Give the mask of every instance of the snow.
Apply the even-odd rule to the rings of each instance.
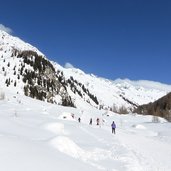
[[[0,49],[3,48],[5,48],[6,51],[12,50],[13,48],[19,50],[31,50],[36,52],[40,55],[44,56],[38,49],[28,43],[23,42],[20,38],[12,36],[4,31],[0,30]]]
[[[67,90],[77,108],[65,107],[55,105],[40,101],[24,96],[23,89],[24,84],[22,78],[18,79],[17,76],[22,63],[21,59],[15,57],[11,58],[13,48],[20,50],[31,50],[36,52],[40,55],[44,56],[38,49],[16,37],[14,37],[2,31],[0,31],[0,92],[0,169],[4,171],[48,171],[46,170],[54,171],[58,170],[63,171],[73,170],[74,171],[97,171],[101,170],[108,171],[171,171],[171,124],[164,119],[158,118],[156,124],[152,116],[143,116],[135,114],[121,115],[116,114],[107,110],[98,110],[98,106],[94,105],[90,98],[86,95],[82,98],[72,92],[67,86]],[[138,105],[152,102],[171,91],[171,86],[156,82],[143,80],[139,81],[124,80],[118,79],[114,81],[98,77],[92,74],[87,74],[76,68],[64,68],[55,62],[51,62],[57,70],[63,71],[65,79],[69,79],[71,76],[76,80],[84,85],[92,94],[96,96],[100,104],[105,106],[118,108],[124,106],[128,108],[133,107],[122,98],[123,97]],[[111,124],[114,120],[117,126],[115,135],[111,133]],[[8,88],[5,85],[5,80],[11,78],[11,84]],[[96,125],[96,118],[100,118],[100,125]],[[93,118],[93,124],[89,125],[90,118]],[[13,74],[15,65],[17,71],[16,75]],[[15,80],[18,82],[16,88],[13,84]],[[55,96],[56,100],[59,101],[61,97]],[[30,66],[26,65],[26,69],[32,69]],[[78,124],[78,118],[82,121]],[[10,67],[7,66],[10,61]],[[89,100],[90,104],[85,101]]]
[[[19,94],[15,95],[13,91],[7,91],[4,88],[5,99],[0,100],[0,104],[1,108],[0,113],[0,166],[1,170],[8,171],[21,171],[25,170],[38,171],[56,170],[65,171],[71,170],[78,171],[82,170],[85,171],[98,171],[102,170],[115,171],[152,171],[171,171],[171,131],[170,133],[171,124],[160,117],[157,123],[152,122],[154,117],[150,116],[143,116],[135,114],[119,115],[109,111],[98,110],[90,106],[83,110],[55,105],[25,97]],[[116,134],[111,134],[111,124],[113,119],[117,125]],[[96,126],[96,118],[100,117],[100,126]],[[93,117],[93,124],[89,126],[89,119]],[[82,119],[80,124],[77,120],[79,116]]]
[[[142,80],[136,81],[132,81],[128,79],[123,80],[119,79],[118,79],[114,81],[98,77],[92,74],[87,74],[80,70],[81,69],[73,68],[63,68],[58,64],[53,63],[58,69],[62,70],[66,78],[70,78],[71,76],[79,82],[83,84],[88,88],[90,92],[96,96],[100,104],[106,106],[106,108],[111,107],[116,107],[117,110],[120,107],[124,106],[128,108],[132,108],[131,104],[127,103],[121,96],[122,96],[129,100],[135,104],[139,105],[146,104],[150,102],[153,102],[161,97],[165,95],[169,92],[171,92],[171,85],[168,85],[152,81]],[[77,100],[76,98],[76,102],[77,104]]]

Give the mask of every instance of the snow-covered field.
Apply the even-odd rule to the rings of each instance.
[[[171,124],[167,122],[163,119],[159,119],[160,123],[152,123],[153,117],[149,116],[143,116],[130,114],[128,115],[118,115],[111,112],[100,111],[90,107],[85,110],[82,110],[54,105],[18,95],[14,95],[10,92],[5,92],[5,100],[0,100],[0,171],[54,171],[58,170],[63,171],[73,170],[71,171],[95,171],[99,170],[110,171],[171,171]],[[116,134],[112,134],[110,126],[113,120],[117,123]],[[97,126],[95,122],[97,117],[99,117],[101,122],[100,126]],[[93,125],[89,125],[89,119],[93,117]],[[79,116],[82,119],[80,124],[77,120]],[[74,119],[72,116],[74,113]]]

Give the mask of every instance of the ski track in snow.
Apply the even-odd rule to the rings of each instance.
[[[85,136],[89,136],[96,140],[98,144],[102,144],[101,146],[105,148],[96,148],[89,150],[84,149],[79,146],[78,144],[68,137],[66,135],[64,127],[64,124],[58,123],[51,123],[45,128],[48,130],[58,135],[58,136],[53,137],[50,141],[50,145],[51,145],[56,149],[65,154],[77,159],[82,160],[82,161],[90,164],[98,169],[107,170],[105,169],[110,166],[105,165],[105,167],[100,163],[105,160],[109,160],[112,164],[108,170],[113,170],[116,164],[117,166],[117,170],[120,166],[120,170],[136,171],[139,167],[139,171],[143,170],[139,162],[139,156],[122,143],[118,141],[116,135],[110,135],[108,139],[108,140],[101,136],[94,133],[93,134],[93,129],[98,130],[98,132],[105,131],[101,128],[97,127],[96,126],[92,127],[92,131],[90,132],[85,125],[79,125],[79,129],[84,133],[82,134],[88,134]],[[106,133],[109,134],[109,132]]]
[[[103,145],[108,146],[110,153],[111,151],[111,156],[112,160],[116,162],[120,162],[120,165],[123,165],[121,164],[122,162],[125,167],[119,169],[121,169],[131,171],[137,171],[137,168],[139,168],[139,171],[143,171],[140,164],[139,163],[139,158],[136,158],[139,156],[137,156],[126,146],[119,141],[116,135],[113,135],[109,136],[108,140],[100,136],[100,137],[92,133],[87,131],[88,130],[82,127],[82,130],[88,134],[96,138],[99,142],[105,144]],[[105,134],[109,134],[108,132]],[[108,142],[113,141],[110,143]],[[111,170],[112,168],[108,169]],[[98,128],[101,129],[103,128]],[[114,168],[114,165],[113,166]]]

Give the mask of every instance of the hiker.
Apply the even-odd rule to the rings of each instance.
[[[92,118],[90,118],[89,126],[90,125],[92,125]]]
[[[79,116],[78,120],[79,124],[81,122],[81,118]]]
[[[112,129],[112,133],[116,134],[115,133],[116,125],[114,121],[113,121],[111,125]]]
[[[97,125],[99,125],[99,121],[100,121],[98,117],[96,121],[97,123]]]

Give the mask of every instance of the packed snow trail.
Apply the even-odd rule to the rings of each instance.
[[[119,164],[125,167],[116,169],[121,170],[128,170],[133,171],[138,169],[140,171],[152,170],[155,171],[169,171],[171,167],[171,165],[168,161],[170,160],[170,157],[169,158],[165,157],[160,157],[163,156],[171,156],[171,150],[167,150],[171,147],[170,143],[164,142],[166,141],[161,141],[161,137],[157,137],[158,133],[152,131],[147,129],[145,133],[144,131],[143,134],[145,135],[139,134],[139,130],[132,131],[131,129],[117,129],[117,134],[115,135],[111,134],[110,130],[111,131],[109,126],[104,127],[100,128],[97,126],[91,126],[91,130],[86,126],[81,126],[79,127],[83,130],[82,131],[91,136],[93,140],[92,139],[93,142],[98,141],[94,144],[101,144],[105,146],[111,153],[110,156],[108,153],[108,160],[111,159],[114,161],[118,161],[121,163]],[[113,165],[108,165],[108,170],[115,168],[115,165],[113,161]],[[141,125],[138,125],[137,128],[144,129],[145,127]]]
[[[54,133],[58,136],[54,136],[50,141],[50,145],[59,151],[69,156],[78,160],[81,160],[89,165],[93,166],[99,170],[107,170],[111,171],[115,170],[126,171],[136,171],[137,169],[142,170],[135,155],[128,149],[126,148],[118,142],[117,138],[110,133],[104,129],[97,126],[91,126],[80,123],[74,122],[69,123],[64,121],[63,123],[49,123],[45,128]]]
[[[81,128],[83,131],[84,132],[88,134],[92,137],[97,140],[97,143],[95,144],[102,144],[102,147],[106,149],[110,152],[110,157],[105,157],[112,160],[110,164],[106,165],[106,167],[109,171],[114,169],[122,171],[137,171],[137,168],[139,171],[143,171],[143,168],[142,168],[136,155],[128,148],[123,144],[125,143],[121,143],[117,136],[117,135],[112,134],[109,126],[100,127],[98,126],[93,126],[90,132],[88,128],[82,127]],[[118,167],[119,166],[121,167]]]

